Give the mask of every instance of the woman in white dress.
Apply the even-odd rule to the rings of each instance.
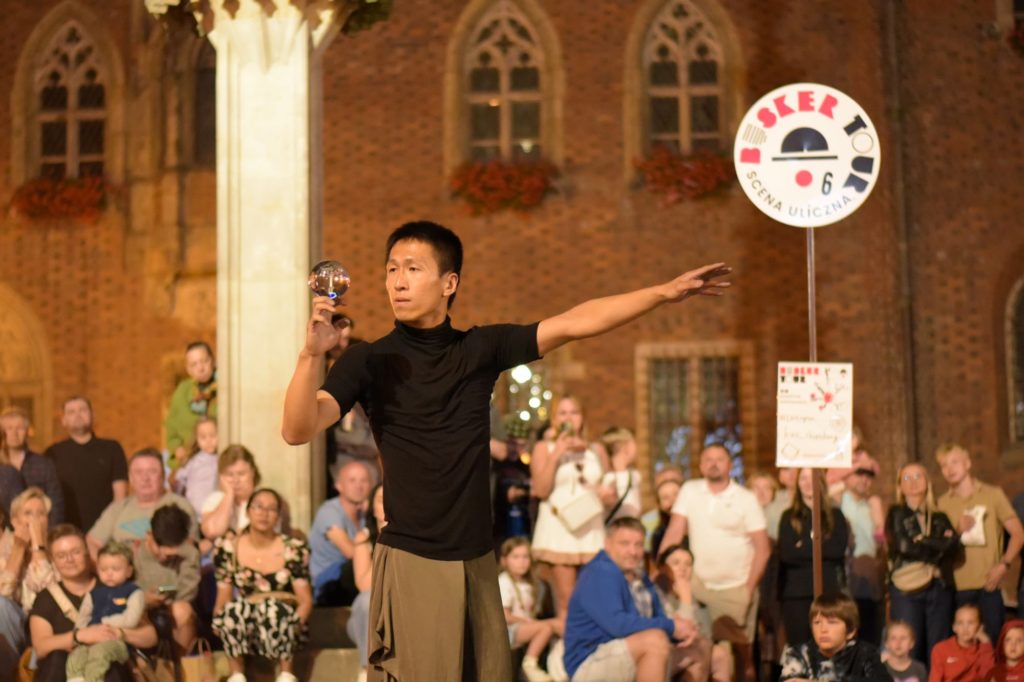
[[[564,619],[579,568],[603,549],[606,508],[614,504],[617,498],[613,487],[601,485],[602,476],[608,468],[607,456],[600,444],[589,445],[585,437],[583,413],[580,403],[574,396],[565,396],[553,403],[552,421],[554,437],[540,441],[534,448],[530,464],[533,495],[541,500],[532,543],[534,560],[551,565],[552,578],[557,616]]]

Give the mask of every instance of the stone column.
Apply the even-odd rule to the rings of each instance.
[[[308,528],[312,511],[314,486],[322,486],[322,455],[309,446],[291,447],[282,440],[280,430],[284,393],[302,344],[311,297],[305,281],[321,245],[321,103],[319,56],[338,26],[337,3],[328,0],[300,2],[285,0],[212,0],[194,5],[197,20],[217,51],[217,314],[220,444],[242,443],[255,454],[266,485],[276,488],[290,503],[294,524]],[[154,14],[179,0],[146,0]]]

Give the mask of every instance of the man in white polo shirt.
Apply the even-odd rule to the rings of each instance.
[[[700,470],[704,478],[690,481],[684,484],[672,509],[672,515],[660,548],[667,548],[679,543],[689,534],[689,545],[694,558],[693,596],[708,607],[713,624],[727,617],[743,630],[746,644],[751,644],[754,638],[758,599],[757,588],[770,555],[770,547],[764,514],[754,494],[730,479],[731,456],[722,445],[710,445],[700,455]],[[737,666],[738,675],[751,663],[746,666]]]

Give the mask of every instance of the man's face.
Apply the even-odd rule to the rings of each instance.
[[[191,378],[200,383],[208,382],[212,377],[214,369],[214,359],[204,347],[198,347],[186,352],[185,358],[186,372]]]
[[[965,479],[969,474],[971,467],[971,461],[968,454],[962,448],[954,448],[943,456],[940,461],[940,468],[943,476],[949,485],[953,486],[957,485]]]
[[[129,481],[134,495],[141,500],[150,501],[160,496],[164,491],[164,472],[162,464],[155,457],[143,456],[132,460],[129,467]]]
[[[65,404],[62,419],[62,425],[69,434],[76,435],[82,435],[90,433],[92,429],[92,413],[87,401],[75,399]]]
[[[971,645],[976,639],[981,626],[977,611],[972,608],[961,608],[956,612],[954,622],[952,628],[959,642],[963,645]]]
[[[407,239],[398,241],[392,248],[386,266],[386,287],[395,317],[400,321],[415,326],[417,322],[432,323],[437,316],[446,314],[448,297],[455,292],[458,279],[454,273],[440,273],[437,258],[432,245],[422,241]]]
[[[846,482],[847,486],[855,496],[862,498],[867,497],[870,493],[874,479],[874,476],[865,472],[857,473],[861,470],[848,475]]]
[[[2,429],[7,447],[14,449],[20,449],[25,448],[28,431],[29,423],[21,414],[11,414],[0,418],[0,429]]]
[[[365,502],[368,498],[371,487],[369,472],[365,466],[358,462],[350,462],[340,469],[336,481],[336,488],[340,496],[352,504],[359,504]]]
[[[729,453],[723,448],[719,446],[711,446],[702,452],[700,458],[700,469],[702,476],[710,482],[715,483],[723,482],[728,480],[731,466],[731,459]]]
[[[345,319],[341,319],[333,325],[338,331],[338,342],[333,350],[339,354],[344,352],[348,347],[350,342],[352,331],[351,327]]]
[[[825,616],[817,613],[812,621],[812,637],[823,655],[830,658],[844,648],[848,640],[856,634],[848,632],[845,622],[840,618],[833,616]]]
[[[605,546],[606,552],[615,564],[626,574],[635,574],[640,571],[644,558],[644,533],[630,528],[617,528],[606,537]]]

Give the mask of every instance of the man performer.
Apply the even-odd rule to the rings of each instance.
[[[530,325],[494,325],[456,330],[447,316],[459,286],[463,251],[459,238],[449,228],[423,221],[404,224],[389,236],[386,246],[386,287],[396,321],[394,330],[376,341],[351,347],[334,365],[321,388],[317,384],[324,353],[336,344],[338,332],[330,323],[336,303],[327,297],[315,297],[305,343],[285,397],[282,435],[289,444],[306,443],[359,403],[368,415],[382,457],[386,524],[375,548],[372,575],[368,679],[405,682],[467,679],[512,682],[513,676],[492,544],[489,490],[489,403],[494,384],[502,370],[534,361],[569,342],[610,331],[666,303],[680,302],[696,295],[720,295],[729,284],[715,280],[731,271],[721,263],[700,267],[661,285],[585,302],[561,314]]]

